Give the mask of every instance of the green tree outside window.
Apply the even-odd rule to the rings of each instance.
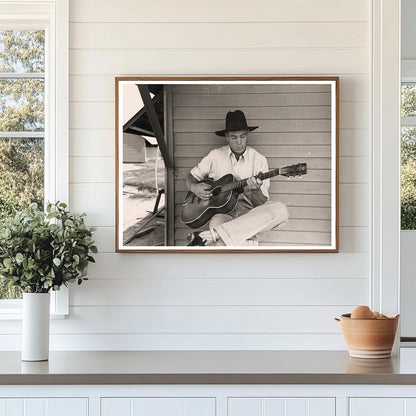
[[[0,30],[0,182],[0,227],[4,223],[4,219],[13,215],[15,211],[34,202],[43,207],[44,199],[44,146],[45,112],[44,106],[45,98],[44,76],[45,68],[45,34],[44,30],[32,31]],[[21,293],[15,289],[7,287],[4,281],[0,278],[0,299],[21,297]]]

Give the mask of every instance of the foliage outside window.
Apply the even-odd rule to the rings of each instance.
[[[0,225],[17,210],[27,206],[34,202],[40,206],[44,205],[44,177],[45,103],[45,30],[0,30],[0,185]],[[10,287],[0,278],[0,299],[11,298],[20,298],[21,294],[18,289]]]

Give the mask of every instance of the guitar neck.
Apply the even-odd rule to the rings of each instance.
[[[223,191],[227,191],[245,187],[249,178],[244,178],[246,179],[239,180],[232,183],[228,185],[223,188]],[[254,177],[262,180],[267,179],[268,179],[275,176],[280,175],[280,169],[278,168],[267,172],[256,175]]]

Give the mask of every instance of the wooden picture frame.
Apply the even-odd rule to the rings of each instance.
[[[196,252],[200,253],[225,252],[339,252],[338,166],[339,77],[116,77],[115,81],[116,135],[116,252]],[[201,190],[188,182],[191,169],[193,179],[201,180],[198,175],[211,176],[214,181],[226,171],[230,162],[236,170],[235,177],[224,182],[216,182],[214,187],[204,187],[209,194],[198,198],[188,189]],[[248,148],[240,158],[241,149],[236,151],[229,141],[235,139],[228,134],[236,125],[247,133]],[[258,170],[258,162],[266,157],[269,175],[260,174],[258,180],[235,183],[246,169]],[[218,240],[212,244],[188,246],[190,241],[196,241],[201,237],[193,233],[205,230],[203,241]],[[227,202],[224,224],[219,225],[211,219],[223,209]],[[265,222],[269,211],[274,219],[253,236],[246,236]],[[251,212],[250,216],[231,223],[232,217],[239,217],[240,212]],[[287,206],[288,220],[284,221],[284,206]],[[269,201],[267,205],[261,205],[268,193]],[[208,156],[213,160],[204,159],[212,149],[218,149]],[[252,212],[250,204],[261,207]],[[267,216],[258,218],[261,212]]]

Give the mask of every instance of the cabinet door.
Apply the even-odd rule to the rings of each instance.
[[[0,399],[0,416],[82,416],[88,416],[88,398],[17,398],[15,399]]]
[[[228,398],[228,416],[335,416],[335,398]]]
[[[215,413],[215,398],[101,398],[101,416],[213,416]]]
[[[350,416],[412,416],[416,415],[416,398],[350,398]]]

